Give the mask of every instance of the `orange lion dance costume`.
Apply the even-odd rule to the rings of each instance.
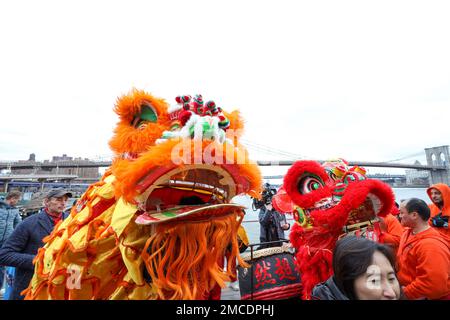
[[[100,180],[89,187],[65,221],[60,222],[45,240],[35,259],[35,273],[29,287],[24,291],[27,299],[209,299],[211,291],[230,279],[231,271],[224,272],[223,256],[229,257],[228,270],[237,257],[240,264],[245,265],[239,255],[237,233],[244,214],[242,206],[230,202],[235,195],[242,194],[258,197],[262,183],[257,165],[248,161],[247,150],[238,142],[243,124],[238,112],[226,113],[212,101],[204,103],[200,95],[177,97],[175,106],[170,106],[164,101],[142,91],[134,90],[118,99],[115,110],[120,119],[110,143],[115,155],[112,165]]]
[[[332,253],[338,239],[348,234],[353,234],[378,241],[381,230],[377,217],[384,217],[390,212],[394,204],[394,196],[391,188],[381,181],[367,178],[365,170],[359,167],[349,167],[347,162],[341,158],[321,164],[314,161],[296,161],[285,175],[283,185],[271,201],[274,206],[279,212],[292,212],[296,222],[290,234],[290,240],[296,251],[296,262],[301,276],[302,286],[302,295],[304,299],[310,299],[312,290],[318,283],[325,281],[332,275]]]

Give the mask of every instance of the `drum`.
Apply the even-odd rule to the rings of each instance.
[[[294,298],[300,298],[301,294],[301,282],[299,274],[295,264],[295,258],[287,246],[274,247],[253,251],[253,256],[249,251],[240,256],[250,265],[249,269],[238,266],[238,275],[241,298],[241,300],[274,300]]]

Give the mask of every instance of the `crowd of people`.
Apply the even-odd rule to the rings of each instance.
[[[392,210],[392,214],[380,219],[381,236],[378,242],[355,236],[342,237],[336,244],[333,254],[333,275],[326,281],[317,285],[312,292],[312,299],[331,300],[352,300],[415,299],[450,300],[450,232],[448,226],[448,219],[450,215],[450,187],[445,184],[435,184],[426,190],[431,202],[428,206],[422,199],[414,198],[404,200]],[[23,299],[21,293],[28,285],[34,273],[33,260],[39,248],[43,246],[43,238],[50,234],[55,226],[68,215],[64,210],[67,201],[72,195],[64,189],[52,189],[46,194],[42,210],[22,221],[16,205],[21,200],[21,193],[17,191],[8,192],[4,201],[0,201],[0,288],[5,286],[4,279],[9,279],[5,273],[5,267],[14,268],[15,272],[14,281],[7,286],[11,290],[4,293],[4,299]],[[277,241],[286,241],[285,232],[291,228],[284,215],[276,211],[268,201],[259,205],[260,239],[259,249],[280,245]]]

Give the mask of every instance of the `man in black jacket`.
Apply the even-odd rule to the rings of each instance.
[[[269,244],[265,244],[265,242],[271,242],[281,240],[286,240],[284,231],[288,230],[290,226],[286,221],[285,215],[280,213],[274,209],[271,204],[266,204],[261,208],[259,212],[260,232],[260,243],[262,243],[257,250],[270,247],[280,246],[284,243],[280,242],[277,242]]]
[[[48,192],[44,200],[44,208],[38,213],[27,218],[19,224],[4,244],[0,250],[0,265],[16,267],[16,270],[11,299],[15,300],[24,298],[20,293],[27,288],[34,272],[33,260],[39,248],[43,246],[43,238],[50,234],[55,226],[60,220],[64,219],[69,215],[64,213],[64,209],[68,198],[72,196],[71,193],[61,189],[53,189]]]

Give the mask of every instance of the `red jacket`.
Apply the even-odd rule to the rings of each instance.
[[[410,228],[406,228],[401,238],[397,256],[399,267],[398,278],[401,285],[405,286],[404,292],[408,299],[418,299],[422,298],[437,299],[450,295],[450,249],[447,243],[434,228],[430,228],[415,235],[413,235]]]
[[[440,191],[442,195],[443,203],[443,207],[441,211],[434,203],[429,204],[429,209],[430,207],[431,214],[429,222],[430,226],[433,226],[431,220],[434,217],[442,211],[442,216],[450,217],[450,188],[447,184],[440,183],[433,185],[427,189],[427,193],[431,200],[431,189],[436,189]],[[440,233],[447,241],[450,247],[450,228],[436,227],[432,227],[435,229],[440,232]]]

